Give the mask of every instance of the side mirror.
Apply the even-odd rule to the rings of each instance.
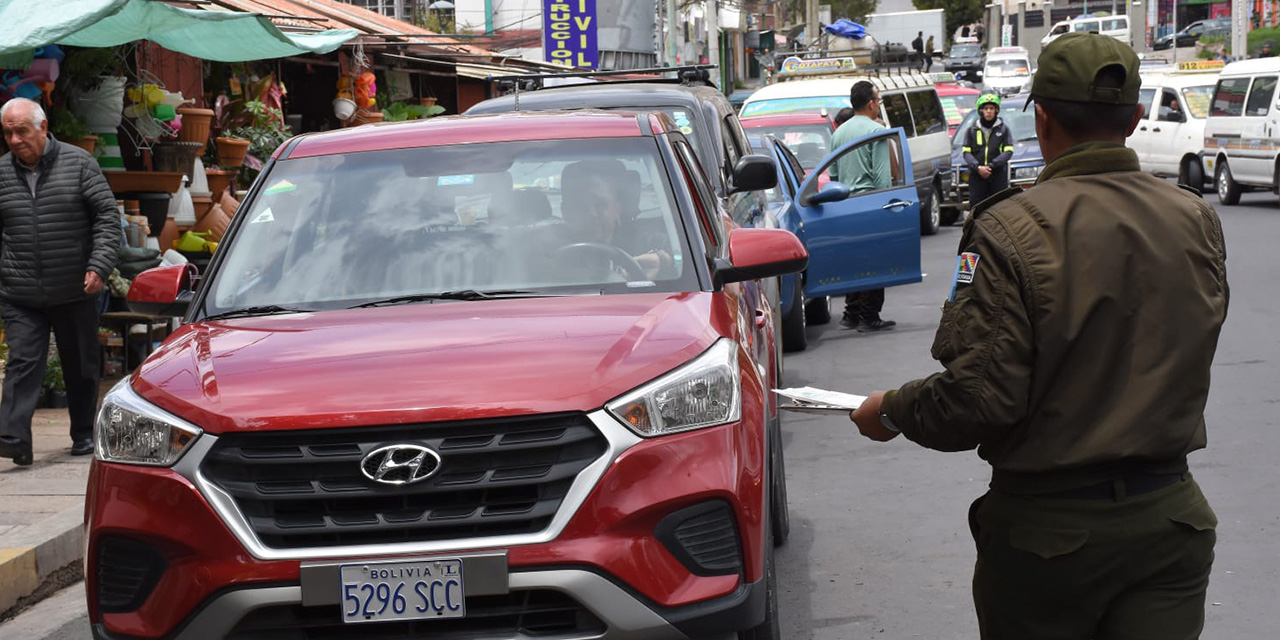
[[[133,281],[126,298],[129,307],[133,312],[147,315],[167,317],[184,316],[194,296],[193,282],[198,272],[195,266],[190,264],[182,264],[151,269],[139,274]]]
[[[806,268],[808,260],[807,251],[799,239],[791,232],[781,229],[738,228],[731,231],[729,239],[729,260],[717,259],[715,278],[718,284],[770,278],[785,274],[799,272]]]
[[[824,186],[815,194],[809,198],[809,204],[820,204],[843,201],[851,195],[851,191],[848,186],[840,182],[833,181],[828,183]]]
[[[766,155],[743,155],[734,167],[733,176],[733,186],[731,193],[766,190],[775,187],[777,183],[777,176],[775,166],[772,159]]]

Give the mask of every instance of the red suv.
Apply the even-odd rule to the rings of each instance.
[[[683,133],[663,114],[585,111],[449,118],[371,126],[294,138],[277,151],[240,209],[205,276],[186,265],[157,269],[138,276],[128,296],[135,310],[185,316],[185,325],[103,400],[87,497],[86,585],[93,636],[98,639],[529,638],[778,638],[773,547],[787,537],[785,481],[777,411],[770,389],[776,384],[775,326],[757,280],[800,270],[808,260],[801,243],[787,230],[733,228]],[[738,190],[769,189],[777,176],[768,158],[746,155],[737,161]]]

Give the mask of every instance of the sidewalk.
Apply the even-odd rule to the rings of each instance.
[[[70,456],[69,416],[66,409],[38,409],[33,420],[34,465],[19,468],[6,458],[0,460],[0,619],[22,599],[27,605],[80,578],[82,573],[84,495],[92,456]],[[104,381],[101,387],[104,393],[116,380]]]

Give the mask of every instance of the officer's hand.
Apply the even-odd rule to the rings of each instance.
[[[89,271],[85,273],[84,284],[84,291],[88,294],[96,294],[103,288],[104,284],[101,278],[96,272]]]
[[[984,180],[990,177],[992,173],[991,169],[987,166],[981,166],[977,169],[980,175]]]
[[[876,391],[854,411],[850,414],[850,418],[854,422],[862,435],[874,441],[885,442],[896,438],[899,434],[884,427],[880,420],[880,408],[885,392]]]

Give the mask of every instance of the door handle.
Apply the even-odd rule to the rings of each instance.
[[[1149,129],[1145,126],[1141,126],[1143,127],[1140,127],[1140,131],[1146,131]]]
[[[764,328],[765,324],[766,324],[769,313],[767,310],[757,308],[756,311],[755,323],[757,328]]]
[[[1157,128],[1155,128],[1154,127],[1153,132],[1161,132],[1161,129]]]
[[[896,200],[882,206],[882,210],[891,210],[903,208],[911,206],[913,203],[909,201]]]

